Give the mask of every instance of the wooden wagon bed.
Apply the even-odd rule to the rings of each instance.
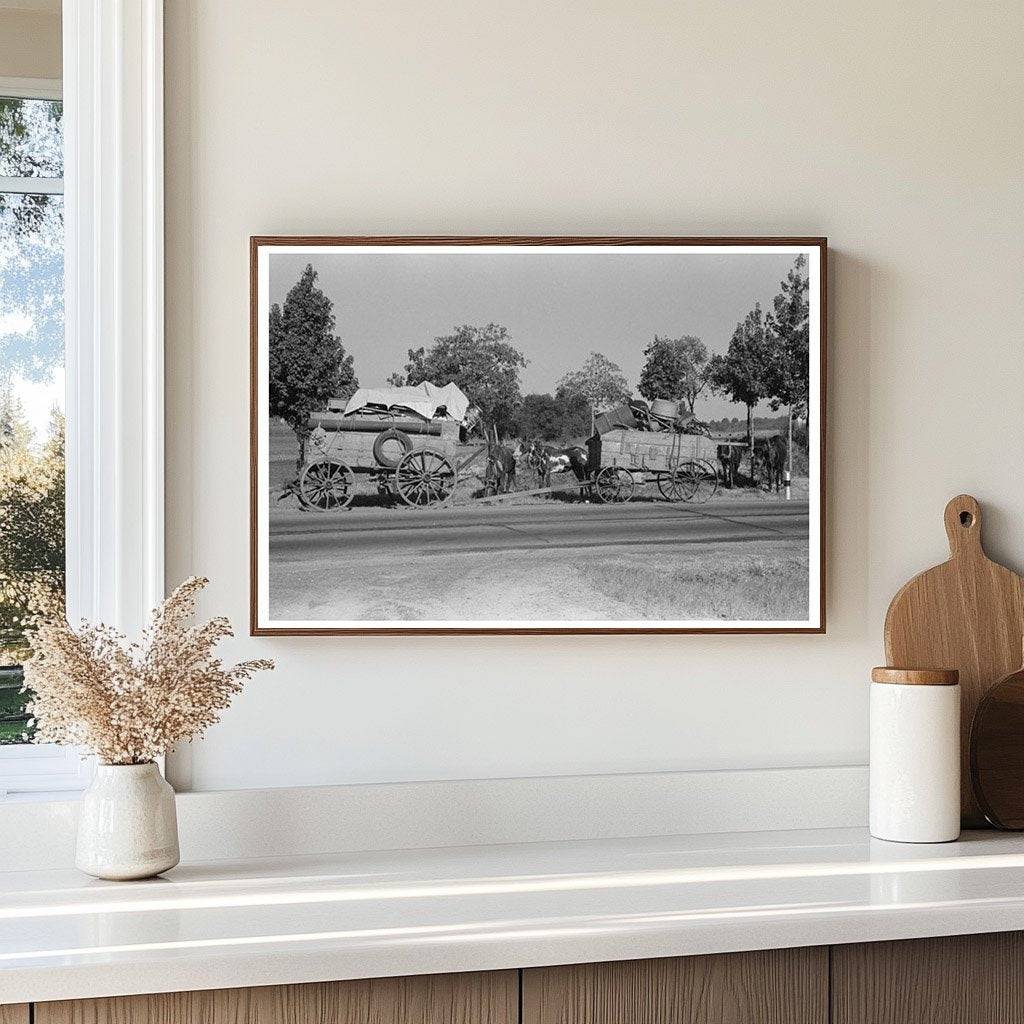
[[[366,429],[352,429],[352,422],[335,413],[320,413],[311,418],[311,425],[316,427],[308,447],[309,457],[299,476],[299,496],[305,508],[324,512],[348,507],[356,492],[356,475],[368,477],[380,496],[396,496],[409,505],[424,506],[443,504],[453,495],[460,470],[476,457],[482,449],[461,444],[459,423],[450,419],[424,421],[417,430],[403,429],[407,424],[382,417],[374,421],[364,417],[355,425]]]
[[[620,428],[590,438],[588,442],[588,474],[593,481],[598,499],[608,502],[629,501],[634,495],[637,485],[652,481],[656,483],[662,496],[671,501],[707,501],[718,489],[717,442],[703,435],[663,431],[648,431]]]

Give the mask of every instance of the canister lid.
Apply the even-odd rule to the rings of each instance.
[[[958,670],[954,669],[926,668],[917,668],[911,669],[888,667],[874,667],[871,676],[872,682],[892,684],[942,686],[957,685],[959,680]]]

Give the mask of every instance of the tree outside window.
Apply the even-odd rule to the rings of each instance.
[[[20,664],[30,653],[26,637],[26,623],[38,613],[63,609],[65,574],[64,520],[63,321],[63,143],[61,102],[52,100],[0,97],[0,744],[19,743],[31,738],[31,726],[24,710]]]

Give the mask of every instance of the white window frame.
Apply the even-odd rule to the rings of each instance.
[[[16,98],[50,100],[61,100],[63,95],[61,79],[30,78],[22,77],[0,77],[0,95]]]
[[[14,795],[57,793],[84,788],[91,776],[92,765],[75,750],[51,744],[0,745],[0,799]],[[62,83],[58,79],[0,78],[0,96],[55,101],[62,100]],[[64,194],[64,180],[59,178],[0,177],[0,192],[28,194]]]
[[[57,101],[62,100],[62,85],[61,80],[0,77],[0,97]],[[43,177],[11,177],[0,175],[0,192],[28,194],[64,194],[64,182],[63,178]]]
[[[24,89],[45,88],[64,102],[66,464],[67,500],[66,532],[68,618],[104,622],[136,636],[164,594],[163,145],[163,0],[63,0],[63,83],[18,79]],[[93,766],[73,751],[54,746],[0,747],[0,796],[55,794],[85,787]]]

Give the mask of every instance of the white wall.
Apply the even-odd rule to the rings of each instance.
[[[271,0],[167,1],[168,582],[198,570],[214,579],[206,609],[227,612],[242,631],[247,618],[247,237],[254,233],[394,233],[825,234],[830,237],[829,628],[825,637],[238,639],[230,653],[275,657],[278,671],[254,683],[191,758],[196,789],[558,773],[857,763],[866,759],[866,679],[881,654],[881,626],[888,598],[909,574],[946,556],[941,513],[947,497],[966,489],[984,501],[989,552],[1024,567],[1021,289],[1024,181],[1024,5],[926,1],[841,3],[437,0],[311,0],[298,6]]]
[[[26,0],[0,0],[0,78],[31,78],[60,79],[62,73],[60,0],[30,3]]]

